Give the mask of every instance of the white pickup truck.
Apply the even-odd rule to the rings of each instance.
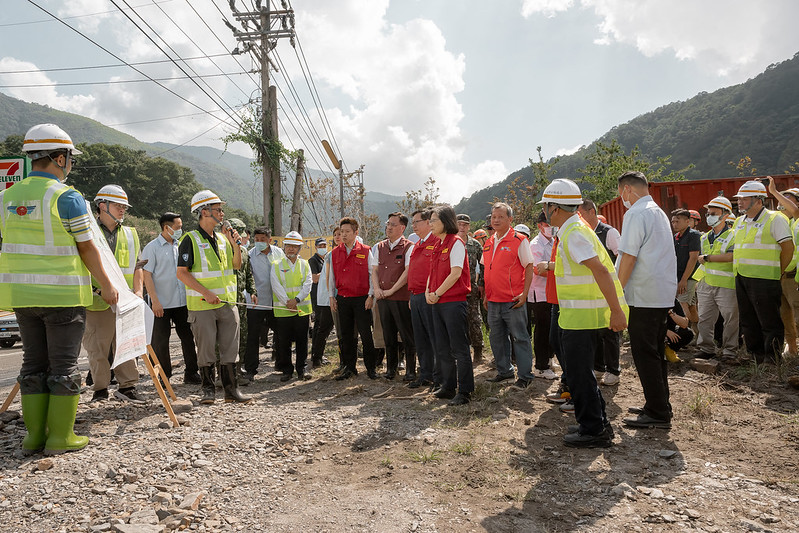
[[[0,311],[0,347],[5,348],[10,348],[14,346],[16,342],[21,341],[19,326],[15,314],[12,312],[8,312]]]

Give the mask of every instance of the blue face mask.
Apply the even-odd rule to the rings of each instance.
[[[327,251],[327,249],[325,248],[318,248],[317,247],[316,252],[319,256],[323,257],[326,255]]]
[[[179,240],[183,234],[183,230],[181,229],[175,229],[177,230],[172,230],[172,238],[175,240]]]
[[[255,242],[255,247],[258,252],[262,252],[268,248],[269,244],[265,242]]]

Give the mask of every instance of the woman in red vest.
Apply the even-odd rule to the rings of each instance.
[[[444,204],[434,208],[430,219],[432,234],[440,240],[433,252],[426,292],[426,300],[432,307],[435,353],[440,362],[441,376],[441,387],[433,392],[434,396],[443,399],[450,399],[449,405],[462,405],[470,402],[470,396],[474,389],[474,378],[470,350],[467,316],[467,297],[471,291],[469,266],[464,242],[458,235],[456,214],[451,206]]]

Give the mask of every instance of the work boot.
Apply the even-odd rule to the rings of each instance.
[[[77,408],[79,402],[80,380],[80,374],[72,376],[49,376],[48,381],[48,386],[50,393],[47,416],[48,436],[45,445],[45,455],[53,455],[82,449],[88,445],[89,437],[76,435],[73,431]]]
[[[212,364],[211,366],[201,367],[199,369],[202,381],[201,386],[203,395],[199,403],[207,405],[215,403],[214,367]]]
[[[220,364],[221,378],[223,384],[225,401],[227,403],[237,402],[238,403],[249,403],[253,398],[241,394],[238,388],[235,370],[235,365],[231,363],[232,364]]]
[[[49,399],[49,391],[46,381],[46,374],[41,373],[19,377],[17,379],[20,384],[22,413],[27,432],[22,444],[23,455],[31,455],[44,449],[46,440],[46,428]]]

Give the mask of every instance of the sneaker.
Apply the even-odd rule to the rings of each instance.
[[[121,400],[130,402],[136,404],[142,405],[148,403],[143,397],[139,395],[134,386],[123,389],[119,389],[114,392],[114,397]]]
[[[557,379],[558,376],[549,368],[545,370],[534,369],[533,373],[535,378],[540,378],[548,380],[552,380]]]
[[[531,382],[528,380],[519,377],[513,385],[511,385],[511,388],[519,390],[524,390],[529,386]]]
[[[565,385],[561,383],[557,391],[546,396],[546,401],[550,403],[559,404],[563,404],[571,398],[570,392],[566,389]]]
[[[109,396],[108,390],[106,389],[102,389],[94,391],[91,401],[92,402],[104,400],[107,400]]]
[[[558,407],[562,413],[570,414],[574,414],[575,409],[573,401],[570,399]]]
[[[563,437],[564,444],[567,446],[581,448],[598,448],[596,447],[606,448],[611,446],[613,437],[605,428],[599,435],[585,435],[578,432],[568,433]]]
[[[514,374],[505,375],[497,374],[496,376],[487,380],[489,382],[493,383],[497,383],[514,378]]]
[[[618,375],[610,373],[611,372],[606,372],[603,377],[600,383],[606,386],[613,386],[618,385],[620,381],[620,377]]]

